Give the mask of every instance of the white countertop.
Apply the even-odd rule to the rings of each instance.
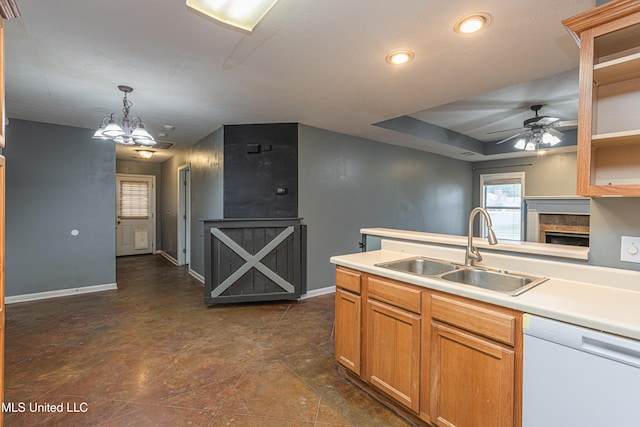
[[[519,253],[563,258],[581,260],[588,260],[589,252],[589,248],[563,245],[556,245],[532,242],[514,241],[501,241],[496,245],[490,245],[486,239],[474,238],[474,246],[495,251],[499,251]],[[468,238],[467,236],[431,233],[383,228],[364,228],[360,230],[361,234],[420,242],[433,243],[458,246],[466,246]]]
[[[501,255],[486,256],[488,266],[497,267],[503,264],[520,265],[518,271],[549,277],[547,281],[515,297],[471,286],[448,282],[440,279],[406,273],[375,266],[375,264],[393,261],[418,255],[458,262],[462,261],[460,249],[439,248],[434,246],[393,242],[384,245],[382,250],[357,253],[332,257],[331,262],[335,264],[425,287],[503,306],[526,312],[640,340],[640,272],[571,264],[552,261],[529,260]],[[572,277],[579,277],[579,282]]]

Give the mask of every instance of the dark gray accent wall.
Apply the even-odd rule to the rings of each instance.
[[[471,192],[472,172],[470,163],[420,151],[331,132],[299,124],[299,213],[307,227],[308,237],[307,267],[308,271],[308,290],[323,288],[335,284],[335,270],[328,260],[332,255],[359,252],[360,229],[364,227],[383,227],[460,235],[465,234],[472,198]]]
[[[115,283],[115,148],[113,142],[92,140],[92,130],[12,119],[6,129],[7,148],[3,151],[7,160],[6,191],[6,295],[11,296],[89,286]],[[70,235],[73,229],[80,231],[77,236]]]
[[[162,220],[161,208],[162,204],[160,186],[161,188],[161,174],[162,168],[161,163],[153,162],[142,160],[124,160],[116,159],[116,173],[125,174],[134,174],[155,176],[156,180],[155,196],[156,198],[156,249],[162,248],[162,239],[161,218]]]
[[[298,125],[294,123],[277,124],[224,125],[224,218],[294,218],[298,216]]]
[[[224,163],[223,130],[220,128],[194,145],[184,150],[178,152],[171,158],[162,164],[161,212],[162,238],[162,250],[171,256],[177,259],[177,250],[178,168],[189,163],[191,167],[191,259],[190,268],[199,274],[204,275],[203,226],[202,220],[209,219],[219,219],[223,217],[223,167]]]

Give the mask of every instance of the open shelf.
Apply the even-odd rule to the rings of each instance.
[[[600,134],[596,134],[592,135],[592,146],[596,147],[613,146],[636,144],[640,144],[640,129],[636,130],[615,132]]]
[[[592,174],[593,184],[598,185],[635,185],[640,186],[640,168],[638,165],[640,161],[640,145],[617,145],[613,146],[595,148],[591,158],[595,166]]]
[[[612,196],[640,197],[640,116],[637,109],[640,104],[640,0],[615,0],[562,21],[578,42],[581,50],[580,65],[580,91],[578,123],[578,138],[577,193],[583,196],[593,197]]]
[[[637,53],[630,55],[594,65],[593,71],[594,81],[598,86],[605,85],[628,80],[640,77],[640,53]]]

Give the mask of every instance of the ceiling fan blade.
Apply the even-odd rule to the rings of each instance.
[[[528,131],[524,131],[526,132],[521,132],[506,138],[502,140],[497,142],[496,145],[498,145],[508,141],[517,137],[525,135]]]
[[[551,127],[545,129],[545,132],[548,132],[553,135],[559,138],[561,138],[564,134],[561,132]]]
[[[564,121],[559,121],[552,123],[553,127],[574,127],[578,126],[578,120],[566,120]]]
[[[540,126],[548,126],[560,120],[559,118],[549,117],[541,117],[535,124],[535,125]]]
[[[526,128],[518,127],[520,128],[507,129],[496,131],[488,132],[486,133],[487,135],[499,133],[516,131],[519,130],[523,130]]]

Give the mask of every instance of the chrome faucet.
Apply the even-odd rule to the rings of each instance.
[[[479,213],[483,214],[487,222],[488,238],[489,245],[496,245],[498,242],[494,232],[492,229],[492,221],[490,215],[484,208],[476,207],[471,212],[469,218],[468,241],[465,257],[465,266],[471,267],[482,260],[482,257],[478,251],[473,245],[473,224],[475,216]]]

